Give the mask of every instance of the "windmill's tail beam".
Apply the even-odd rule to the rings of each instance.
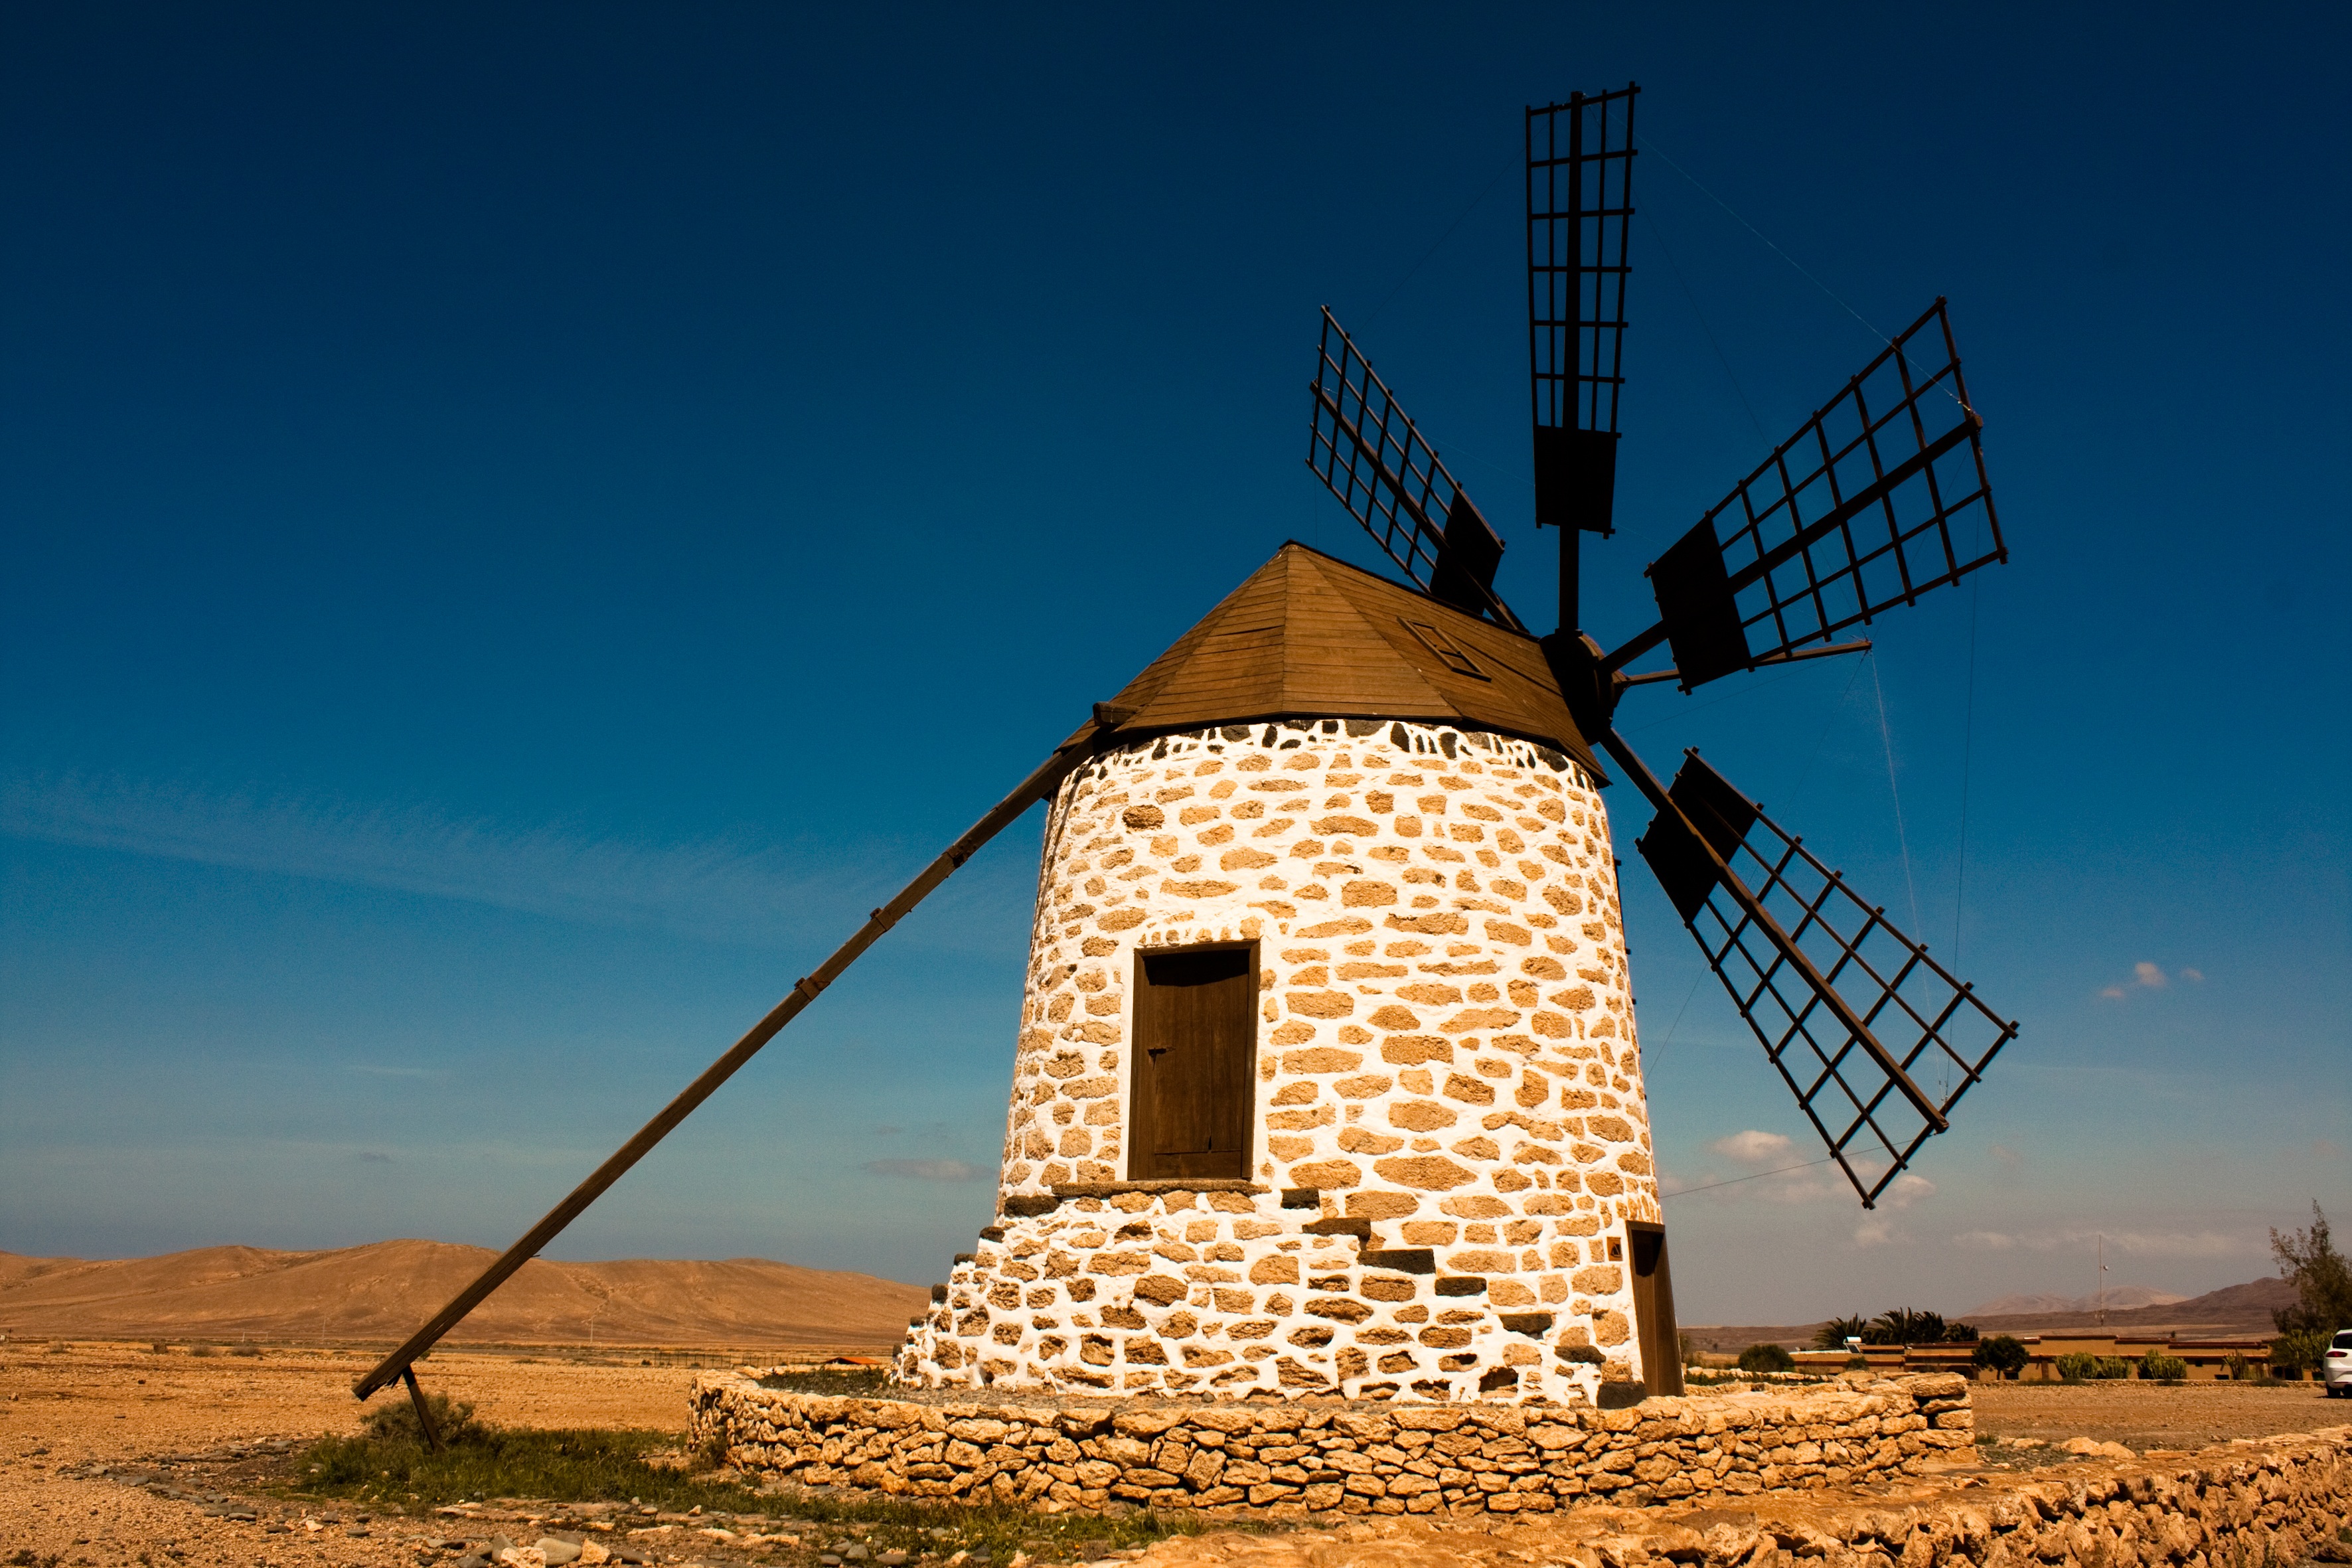
[[[352,1384],[354,1394],[363,1401],[395,1380],[406,1378],[415,1396],[412,1365],[587,1208],[782,1030],[883,935],[990,840],[1054,791],[1092,752],[1083,741],[1057,751],[934,860],[810,974],[796,982],[784,998],[603,1164],[396,1350]]]
[[[1753,818],[1753,806],[1747,807],[1749,821],[1731,820],[1721,824],[1716,835],[1703,830],[1613,727],[1600,736],[1603,745],[1626,769],[1639,789],[1654,805],[1675,845],[1672,854],[1686,858],[1699,875],[1689,879],[1694,886],[1703,881],[1726,891],[1783,961],[1794,971],[1851,1039],[1860,1045],[1933,1132],[1947,1131],[1949,1121],[1880,1041],[1868,1024],[1842,995],[1731,867],[1727,856]],[[1668,885],[1668,891],[1687,922],[1695,917],[1688,886]],[[1728,833],[1729,844],[1716,842]]]

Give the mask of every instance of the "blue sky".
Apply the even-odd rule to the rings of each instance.
[[[1302,464],[1317,306],[1339,311],[1511,545],[1499,586],[1528,619],[1549,625],[1551,541],[1531,532],[1517,168],[1521,106],[1636,79],[1644,85],[1618,538],[1587,546],[1587,625],[1607,641],[1646,625],[1641,568],[1936,295],[1949,296],[2013,561],[1881,623],[1877,656],[1629,697],[1620,722],[1662,769],[1692,744],[1959,968],[2023,1033],[1916,1167],[1934,1191],[1866,1215],[1816,1167],[1810,1133],[1630,848],[1647,813],[1614,788],[1634,968],[1685,1321],[1758,1321],[2092,1288],[2098,1236],[2115,1280],[2191,1292],[2266,1273],[2264,1227],[2352,1206],[2347,580],[2346,19],[2337,8],[849,8],[516,6],[15,8],[0,30],[0,1249],[109,1257],[225,1242],[309,1248],[406,1234],[504,1246],[872,908],[1286,537],[1373,559]],[[1038,822],[1010,831],[562,1240],[561,1257],[761,1255],[928,1282],[986,1217],[1003,1116]]]

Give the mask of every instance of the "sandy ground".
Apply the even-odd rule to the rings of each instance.
[[[356,1430],[362,1412],[348,1387],[370,1361],[349,1352],[273,1350],[257,1358],[152,1353],[143,1346],[83,1343],[56,1352],[47,1346],[0,1345],[0,1563],[260,1565],[274,1568],[453,1563],[459,1536],[481,1537],[490,1529],[436,1519],[374,1518],[323,1503],[309,1509],[236,1491],[236,1449]],[[2344,1404],[2324,1401],[2315,1386],[2152,1385],[1980,1386],[1979,1433],[2004,1440],[1971,1475],[1996,1480],[2000,1470],[2050,1462],[2055,1442],[2081,1435],[2144,1450],[2191,1449],[2228,1439],[2334,1426],[2352,1417]],[[426,1388],[474,1404],[483,1418],[504,1425],[683,1429],[694,1365],[446,1352],[422,1366]],[[1500,1560],[1539,1545],[1543,1526],[1446,1526],[1450,1553],[1458,1562]],[[743,1559],[740,1552],[697,1540],[698,1521],[679,1521],[656,1538],[631,1537],[658,1563]],[[1391,1561],[1400,1541],[1348,1542],[1317,1531],[1298,1537],[1298,1563]],[[537,1525],[515,1515],[501,1530],[522,1542],[536,1538]],[[764,1556],[811,1563],[814,1552],[773,1550]],[[1192,1561],[1202,1543],[1186,1542],[1171,1558]],[[160,1496],[139,1481],[158,1482],[184,1496]],[[2015,1438],[2043,1438],[2041,1448],[2015,1449]],[[732,1365],[732,1358],[705,1357],[702,1366]]]

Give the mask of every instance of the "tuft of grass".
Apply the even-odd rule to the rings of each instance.
[[[818,1532],[826,1542],[850,1533],[881,1551],[898,1545],[916,1553],[968,1550],[1004,1560],[1014,1552],[1082,1559],[1179,1534],[1237,1528],[1236,1522],[1134,1511],[1113,1517],[1072,1513],[1045,1515],[1018,1505],[966,1505],[883,1497],[825,1498],[811,1493],[761,1494],[733,1471],[679,1468],[675,1433],[624,1430],[498,1428],[470,1420],[470,1408],[429,1395],[448,1445],[438,1453],[425,1449],[405,1401],[371,1412],[368,1435],[321,1439],[298,1456],[293,1469],[296,1493],[362,1502],[385,1512],[421,1512],[467,1498],[510,1497],[556,1503],[632,1503],[663,1511],[757,1516],[761,1529]]]
[[[151,1353],[158,1355],[164,1355],[170,1353],[170,1344],[163,1341],[157,1341],[151,1343],[150,1350]]]
[[[214,1347],[207,1343],[198,1342],[191,1345],[187,1354],[193,1357],[204,1358],[215,1356],[215,1352]]]
[[[236,1357],[257,1358],[263,1354],[259,1346],[247,1342],[242,1342],[231,1348],[228,1353]]]

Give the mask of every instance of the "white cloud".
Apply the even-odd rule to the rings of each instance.
[[[1937,1190],[1933,1183],[1914,1173],[1906,1173],[1896,1177],[1881,1196],[1880,1201],[1887,1206],[1897,1209],[1906,1208],[1934,1194]]]
[[[1998,1251],[2013,1249],[2018,1244],[2016,1238],[2006,1234],[1979,1230],[1958,1233],[1952,1237],[1955,1245],[1967,1247]]]
[[[975,1181],[993,1174],[992,1171],[967,1162],[950,1159],[882,1159],[865,1163],[861,1168],[870,1173],[931,1182],[954,1183]]]
[[[1711,1152],[1746,1163],[1763,1164],[1787,1161],[1794,1155],[1796,1145],[1785,1135],[1755,1130],[1748,1130],[1717,1140],[1706,1146]]]
[[[1865,1217],[1854,1231],[1854,1243],[1859,1247],[1866,1248],[1874,1247],[1904,1244],[1909,1241],[1908,1236],[1898,1229],[1891,1219],[1874,1214]]]
[[[2169,987],[2170,978],[2163,968],[2156,963],[2143,960],[2133,963],[2131,978],[2126,982],[2113,984],[2101,987],[2096,994],[2103,999],[2121,1001],[2135,990],[2162,991]],[[2190,983],[2200,983],[2206,978],[2200,969],[2185,967],[2179,971],[2179,978]]]

